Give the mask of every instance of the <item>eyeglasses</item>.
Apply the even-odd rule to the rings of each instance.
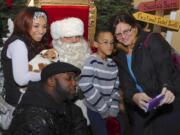
[[[65,37],[63,38],[69,39],[76,38],[74,39],[82,38],[82,36],[73,36],[69,37]]]
[[[110,42],[106,41],[102,42],[96,41],[97,42],[100,44],[102,44],[106,46],[111,45],[113,46],[114,44],[114,42]]]
[[[132,26],[131,28],[125,30],[121,33],[117,33],[115,34],[116,38],[122,38],[123,34],[124,36],[128,36],[131,35],[132,30]]]

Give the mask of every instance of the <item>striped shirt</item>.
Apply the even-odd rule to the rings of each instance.
[[[80,78],[79,85],[79,86],[83,92],[83,93],[85,97],[85,103],[88,108],[101,114],[101,116],[108,113],[111,116],[117,116],[117,115],[119,111],[119,97],[120,99],[119,90],[119,84],[120,86],[118,75],[118,70],[117,66],[113,60],[109,58],[107,60],[103,60],[98,56],[94,54],[90,56],[86,59]]]

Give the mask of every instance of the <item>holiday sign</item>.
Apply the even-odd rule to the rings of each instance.
[[[154,1],[144,2],[140,3],[138,7],[139,10],[145,12],[160,10],[169,10],[176,9],[180,8],[180,0],[157,0],[159,1]]]
[[[178,21],[170,20],[164,17],[160,17],[160,16],[153,15],[146,13],[141,12],[137,12],[132,15],[136,18],[135,19],[145,22],[154,24],[165,27],[176,30],[179,30],[180,26],[180,22]]]

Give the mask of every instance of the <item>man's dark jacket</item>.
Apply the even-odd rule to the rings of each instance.
[[[14,118],[9,129],[6,134],[11,135],[86,135],[88,134],[88,130],[86,125],[86,120],[83,116],[81,109],[74,104],[73,102],[67,101],[61,104],[57,104],[42,88],[42,85],[39,83],[33,83],[32,85],[31,83],[29,88],[23,97],[21,102],[18,106],[14,113]]]

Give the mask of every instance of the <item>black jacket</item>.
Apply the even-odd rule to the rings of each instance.
[[[133,95],[139,92],[136,87],[136,82],[132,77],[129,71],[127,62],[126,53],[120,50],[119,50],[117,54],[114,58],[119,68],[119,76],[120,80],[121,88],[124,92],[124,97],[126,108],[130,121],[133,126],[134,130],[133,129],[133,134],[144,135],[146,131],[151,135],[159,135],[159,131],[164,131],[163,135],[164,134],[170,134],[167,131],[173,130],[175,133],[175,129],[173,129],[178,122],[179,114],[167,115],[168,113],[171,114],[175,112],[180,110],[180,74],[174,65],[171,59],[171,48],[167,42],[157,33],[153,33],[150,37],[147,43],[147,47],[144,46],[144,42],[148,34],[145,32],[141,32],[138,36],[135,46],[132,53],[132,70],[137,80],[137,82],[143,89],[145,93],[151,97],[153,97],[161,93],[163,87],[165,86],[175,94],[175,101],[171,104],[162,106],[157,109],[150,112],[146,113],[135,104],[132,100]],[[169,117],[174,116],[172,119],[175,121],[169,125],[164,121],[168,121]],[[170,129],[166,128],[171,125]],[[167,126],[162,126],[165,124]]]
[[[143,88],[145,93],[146,93],[151,97],[153,97],[160,93],[163,87],[164,86],[168,87],[173,93],[177,94],[177,98],[179,98],[180,89],[178,92],[177,86],[179,89],[180,85],[178,82],[180,79],[180,75],[176,69],[171,59],[171,49],[168,43],[157,33],[153,33],[150,37],[147,43],[147,47],[144,46],[144,41],[146,38],[148,34],[147,32],[141,32],[139,35],[132,53],[132,70],[137,80],[137,83]],[[114,57],[119,67],[119,75],[121,83],[121,86],[125,93],[125,98],[127,102],[132,103],[132,96],[139,91],[136,88],[136,84],[129,71],[128,68],[126,56],[126,53],[120,50],[119,51],[115,57]]]
[[[42,90],[42,86],[35,85],[33,84],[28,90],[23,97],[21,102],[18,106],[14,113],[14,117],[10,127],[6,134],[11,135],[86,135],[88,134],[88,130],[86,124],[86,120],[83,116],[81,109],[75,105],[75,104],[70,101],[67,101],[58,105],[46,92]]]
[[[16,83],[13,76],[12,61],[11,59],[7,57],[7,50],[9,45],[14,41],[18,39],[25,43],[28,51],[28,61],[29,61],[43,49],[45,49],[45,44],[44,46],[40,45],[33,45],[29,39],[25,38],[25,36],[21,35],[12,35],[5,43],[2,50],[1,55],[2,66],[4,77],[4,86],[3,86],[5,89],[5,100],[10,104],[14,106],[16,106],[17,103],[19,99],[20,95],[21,94],[19,90],[20,86]],[[21,53],[20,51],[19,53]]]

